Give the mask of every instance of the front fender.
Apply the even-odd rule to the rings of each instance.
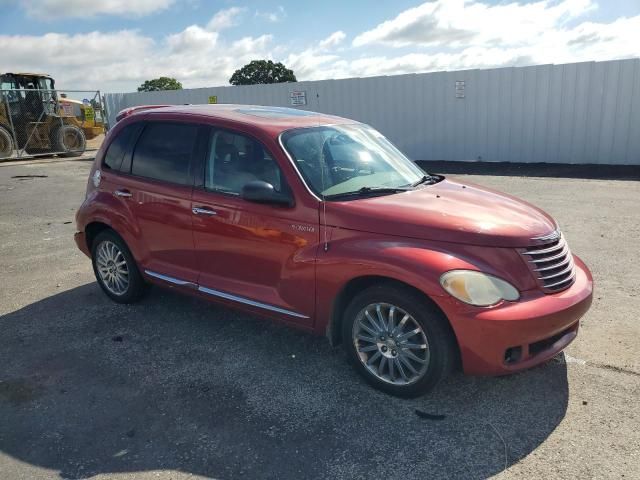
[[[332,233],[328,251],[319,250],[317,262],[317,314],[315,328],[317,333],[324,334],[331,323],[340,313],[335,311],[337,300],[350,282],[365,277],[382,277],[406,284],[420,291],[430,298],[449,296],[440,285],[440,276],[449,270],[460,269],[480,270],[505,279],[521,291],[536,288],[535,281],[520,256],[515,249],[472,246],[453,243],[426,241],[408,238],[358,232],[336,228]],[[345,306],[352,299],[345,299]]]

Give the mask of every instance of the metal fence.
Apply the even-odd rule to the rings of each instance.
[[[96,150],[100,147],[105,133],[105,116],[104,103],[99,91],[81,91],[34,89],[0,89],[0,159],[16,159],[47,155],[55,155],[67,157],[81,156],[84,152]]]
[[[287,106],[343,116],[368,123],[380,131],[413,160],[444,160],[633,165],[640,165],[640,58],[614,61],[472,70],[262,85],[192,89],[142,93],[105,94],[105,102],[112,118],[122,109],[143,104],[228,103]]]

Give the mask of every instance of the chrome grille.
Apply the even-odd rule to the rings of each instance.
[[[523,255],[539,284],[544,290],[550,293],[560,291],[569,287],[575,281],[575,269],[572,255],[568,246],[562,234],[557,231],[553,234],[532,239],[542,243],[520,250]]]

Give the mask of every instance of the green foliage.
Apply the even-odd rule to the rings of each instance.
[[[289,82],[296,82],[297,80],[293,71],[287,68],[281,62],[275,63],[270,60],[254,60],[234,72],[229,81],[233,85],[243,85],[266,84]]]
[[[180,90],[183,88],[181,83],[174,78],[168,77],[158,77],[160,78],[145,81],[138,89],[139,92],[161,91],[168,90]]]

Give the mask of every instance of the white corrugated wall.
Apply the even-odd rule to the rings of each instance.
[[[640,59],[459,71],[267,85],[218,87],[159,92],[115,94],[105,94],[111,125],[117,112],[126,107],[148,104],[207,104],[209,96],[217,95],[219,103],[227,103],[290,106],[290,91],[305,90],[308,104],[302,108],[346,117],[370,124],[382,132],[413,160],[469,160],[525,162],[619,164],[640,164]],[[464,98],[456,98],[456,81],[464,81]]]

